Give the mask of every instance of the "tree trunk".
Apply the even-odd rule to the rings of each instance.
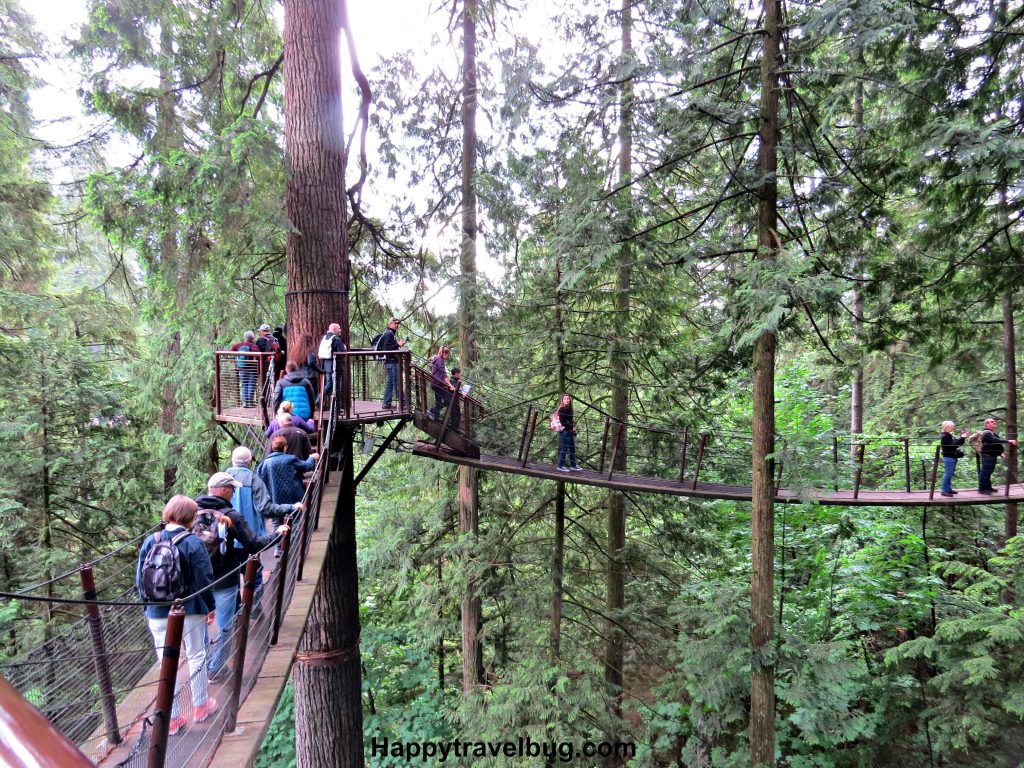
[[[631,187],[633,90],[631,77],[624,77],[620,86],[620,105],[618,183],[621,189],[617,197],[618,229],[621,244],[617,258],[614,301],[615,334],[610,361],[612,377],[611,396],[611,412],[615,424],[627,424],[629,417],[629,364],[628,359],[632,256],[631,235],[633,219]],[[621,625],[625,607],[624,588],[625,565],[622,560],[622,551],[625,545],[625,495],[620,491],[614,490],[609,493],[607,525],[608,567],[606,578],[606,611],[608,616],[604,654],[604,670],[605,682],[612,700],[612,727],[616,729],[621,713],[624,677],[624,635]],[[621,7],[621,59],[624,65],[632,60],[632,33],[631,0],[623,0]],[[626,472],[628,451],[625,431],[615,456],[614,470]],[[621,765],[621,759],[614,756],[607,760],[606,765]],[[617,741],[617,733],[610,733],[609,741]]]
[[[460,296],[459,319],[460,363],[467,378],[477,358],[476,333],[478,294],[476,265],[477,199],[475,188],[477,155],[476,148],[477,71],[476,66],[476,25],[478,10],[477,0],[465,0],[463,8],[463,86],[462,117],[463,131],[461,192],[462,208],[462,234],[460,256]],[[482,650],[479,640],[482,613],[480,597],[476,594],[476,579],[470,577],[461,606],[461,620],[463,655],[463,691],[468,692],[483,682]],[[478,503],[478,472],[475,468],[459,466],[459,522],[461,535],[472,534],[474,550],[479,536]]]
[[[286,190],[286,212],[294,228],[288,233],[286,313],[290,341],[295,345],[303,333],[322,334],[330,323],[338,322],[348,343],[348,268],[344,141],[341,107],[340,41],[344,4],[330,0],[285,0],[285,134],[289,174]],[[300,768],[354,768],[363,766],[360,654],[352,444],[352,428],[337,428],[334,448],[342,453],[338,505],[323,567],[295,663],[296,753]]]
[[[751,766],[771,766],[775,765],[774,626],[773,598],[774,578],[774,505],[773,462],[775,425],[774,404],[774,369],[777,338],[774,331],[764,330],[755,342],[753,357],[752,535],[752,573],[751,577],[752,653],[750,732]],[[761,110],[759,132],[758,166],[762,178],[758,204],[758,259],[773,260],[780,245],[777,229],[777,162],[780,37],[780,0],[764,0],[763,55],[761,65]]]
[[[551,602],[549,622],[549,662],[554,666],[560,658],[561,642],[561,625],[563,606],[564,549],[565,541],[565,482],[557,481],[556,486],[554,532],[554,543],[552,557],[552,573]],[[557,391],[560,399],[565,392],[567,369],[564,334],[564,320],[562,312],[563,295],[561,289],[561,265],[560,256],[556,251],[554,276],[555,284],[554,296],[555,308],[554,316],[557,383]]]
[[[855,283],[852,303],[854,339],[856,347],[856,360],[854,367],[851,389],[850,428],[851,435],[863,434],[864,404],[864,356],[861,350],[862,343],[864,306],[863,293],[859,283]],[[864,123],[863,106],[863,83],[859,80],[856,85],[854,118],[856,127],[856,135],[858,139],[862,136]],[[863,270],[863,254],[859,253],[855,256],[853,273],[857,278],[861,277]],[[851,440],[851,458],[857,460],[857,441]],[[868,222],[862,221],[862,225],[866,227]],[[859,55],[855,58],[859,61],[861,57]]]
[[[286,189],[286,212],[292,227],[287,236],[287,290],[285,297],[289,347],[296,348],[303,333],[309,333],[316,339],[323,335],[330,323],[339,323],[347,346],[349,342],[348,306],[349,266],[347,247],[347,212],[345,192],[345,139],[342,122],[340,43],[343,3],[330,0],[285,0],[285,136],[289,176]]]
[[[353,465],[353,427],[337,427],[335,437],[342,450],[339,494],[326,554],[307,623],[300,640],[294,666],[296,755],[298,768],[362,768],[364,764],[361,701],[360,635]]]
[[[1003,328],[1002,338],[1004,361],[1005,399],[1005,439],[1017,439],[1019,431],[1018,426],[1018,407],[1016,387],[1016,374],[1014,308],[1013,294],[1011,289],[1007,289],[1002,300]],[[1005,506],[1004,534],[1007,539],[1017,535],[1018,527],[1018,506],[1015,502]],[[1018,457],[1016,447],[1011,446],[1007,458],[1006,478],[1008,483],[1017,483]]]

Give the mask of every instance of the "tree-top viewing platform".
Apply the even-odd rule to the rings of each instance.
[[[1020,329],[1024,241],[1024,10],[1019,1],[937,3],[723,2],[393,3],[64,0],[49,5],[10,0],[0,8],[0,149],[5,175],[0,217],[0,356],[7,374],[0,407],[0,766],[400,768],[411,765],[620,768],[1021,768],[1024,764],[1024,539],[1019,535]]]

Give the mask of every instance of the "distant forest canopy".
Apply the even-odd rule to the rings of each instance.
[[[436,8],[451,57],[429,72],[414,50],[368,68],[370,151],[363,166],[355,113],[344,115],[348,155],[349,209],[350,345],[365,347],[392,314],[402,318],[415,354],[427,358],[444,342],[468,379],[555,406],[562,392],[573,394],[579,423],[600,431],[606,414],[679,432],[688,424],[709,431],[710,451],[769,426],[794,446],[838,433],[938,436],[943,419],[973,433],[992,414],[1004,439],[1018,435],[1017,304],[1024,278],[1024,8],[1018,0],[807,2],[452,2]],[[365,733],[404,742],[458,738],[635,742],[631,766],[749,766],[759,668],[772,670],[773,709],[766,709],[780,766],[1018,766],[1024,758],[1024,563],[1015,505],[930,509],[792,507],[758,519],[752,504],[632,495],[481,473],[476,530],[459,529],[459,480],[453,468],[395,452],[376,465],[358,495]],[[283,91],[289,68],[273,3],[90,0],[88,22],[60,46],[46,44],[15,0],[0,2],[0,356],[6,376],[0,400],[0,586],[12,592],[66,571],[151,527],[170,493],[196,494],[233,448],[211,420],[213,356],[262,324],[284,323],[287,221]],[[71,147],[42,143],[28,105],[40,59],[60,66],[101,128]],[[78,617],[29,605],[0,605],[0,657],[9,658],[41,642],[52,622]],[[769,641],[752,640],[751,576],[753,520],[770,521]],[[478,606],[476,663],[464,671],[461,614],[468,583]],[[464,108],[465,7],[475,21],[474,109]],[[805,459],[808,487],[832,485],[831,455]],[[268,740],[268,765],[289,751],[291,723],[285,715]],[[138,150],[126,166],[107,165],[102,148],[119,142]],[[977,487],[970,451],[953,484]],[[442,285],[459,297],[459,311],[432,300]],[[495,266],[478,270],[462,232]],[[775,171],[765,171],[765,135],[771,137]],[[474,157],[468,188],[462,181],[466,151]],[[996,475],[1017,477],[1015,455]],[[555,459],[550,433],[536,450]],[[399,758],[368,759],[374,766],[405,765]],[[780,48],[763,68],[768,37]],[[480,128],[464,139],[470,113]],[[769,403],[770,423],[754,415]]]

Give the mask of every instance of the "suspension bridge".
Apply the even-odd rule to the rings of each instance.
[[[306,489],[305,506],[282,543],[283,556],[278,560],[266,549],[232,576],[242,582],[243,607],[232,629],[230,671],[209,685],[220,706],[214,715],[168,738],[167,719],[177,679],[180,708],[191,712],[191,680],[174,662],[157,663],[133,579],[139,544],[153,529],[73,571],[4,597],[26,603],[40,601],[80,613],[81,618],[48,631],[45,643],[0,664],[0,674],[61,733],[52,740],[53,755],[76,744],[85,766],[248,765],[253,761],[287,679],[322,564],[339,490],[330,479],[330,454],[355,450],[353,445],[334,445],[335,426],[362,426],[369,456],[355,480],[357,485],[386,450],[406,447],[416,456],[493,471],[632,492],[737,502],[750,501],[751,450],[749,436],[712,427],[618,423],[596,408],[583,406],[577,411],[577,455],[584,468],[566,475],[553,465],[556,434],[546,428],[548,410],[541,399],[522,400],[496,389],[474,385],[474,396],[456,392],[452,406],[432,415],[435,382],[407,351],[389,353],[397,364],[398,392],[393,409],[380,405],[385,379],[380,352],[355,350],[337,355],[333,398],[325,398],[315,416],[323,451]],[[780,434],[772,468],[777,502],[831,505],[938,506],[1024,502],[1024,485],[1003,482],[993,496],[963,488],[952,498],[935,493],[940,468],[937,435],[846,436],[832,433],[798,438]],[[215,420],[234,442],[259,453],[273,409],[271,394],[276,376],[269,354],[220,352],[215,354]],[[401,430],[411,422],[426,436],[411,442],[400,440]],[[264,569],[263,592],[254,596],[252,586],[257,569]],[[21,739],[16,730],[0,731],[0,757],[6,741]],[[960,477],[973,476],[973,463],[968,459]],[[241,355],[252,358],[243,369],[237,365]],[[78,591],[75,597],[53,596],[60,592]],[[64,756],[54,765],[73,765]]]

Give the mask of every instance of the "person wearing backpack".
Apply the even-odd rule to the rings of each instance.
[[[277,339],[272,335],[270,326],[267,324],[263,324],[259,327],[260,337],[255,341],[260,352],[274,354],[272,359],[276,376],[279,377],[282,373],[284,369],[285,357],[284,353]]]
[[[1017,446],[1017,440],[1008,440],[1000,438],[996,431],[997,421],[994,417],[988,417],[984,423],[984,428],[980,435],[981,447],[978,480],[978,493],[985,495],[990,495],[996,493],[991,482],[991,477],[999,458],[1003,453],[1005,444]]]
[[[236,364],[238,371],[241,403],[243,407],[254,407],[258,364],[258,359],[245,355],[239,355],[236,359]],[[255,341],[255,334],[251,331],[246,331],[243,335],[243,340],[235,344],[230,348],[232,352],[256,352],[260,351]]]
[[[942,423],[942,432],[940,437],[941,453],[944,469],[941,490],[941,496],[952,497],[958,492],[952,489],[952,480],[959,458],[963,458],[964,454],[962,448],[969,433],[964,431],[959,438],[953,436],[955,426],[954,422],[947,420]]]
[[[346,351],[346,346],[341,335],[341,328],[339,324],[333,322],[329,327],[328,331],[320,340],[317,350],[317,359],[324,374],[323,396],[326,400],[332,391],[333,387],[335,355]],[[344,387],[340,387],[343,392]]]
[[[215,650],[209,666],[211,675],[216,677],[226,664],[231,645],[231,631],[238,604],[240,574],[231,575],[233,571],[240,570],[249,555],[256,554],[274,541],[277,535],[261,536],[251,528],[243,514],[232,505],[232,497],[243,484],[228,472],[217,472],[208,478],[206,494],[195,499],[198,509],[190,530],[206,545],[212,563],[214,586],[213,592],[217,633]],[[287,533],[287,526],[282,526],[278,533]]]
[[[185,614],[182,640],[189,668],[194,722],[201,722],[217,709],[218,701],[208,695],[205,634],[207,617],[215,608],[212,590],[206,589],[213,583],[213,569],[206,547],[189,531],[198,510],[196,502],[183,495],[176,495],[167,502],[161,516],[164,527],[144,540],[137,565],[136,586],[143,601],[149,603],[163,603],[170,600],[188,597],[182,604]],[[162,659],[170,605],[146,605],[145,614],[158,659]],[[186,718],[180,713],[176,682],[168,735],[175,735],[185,726]]]
[[[575,439],[576,431],[574,424],[574,415],[571,395],[565,394],[562,398],[558,409],[552,416],[552,427],[558,432],[559,440],[559,447],[557,469],[562,472],[581,471],[582,467],[577,464]],[[556,428],[556,423],[561,429]]]
[[[298,371],[298,365],[293,361],[288,361],[286,365],[286,374],[275,384],[273,407],[276,411],[284,400],[292,402],[293,406],[292,413],[297,419],[307,420],[312,417],[315,394],[312,386],[306,377]]]

